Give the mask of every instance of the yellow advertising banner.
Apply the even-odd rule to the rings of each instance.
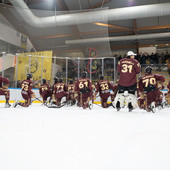
[[[42,52],[37,52],[23,53],[19,53],[18,57],[17,66],[17,80],[22,80],[26,79],[26,75],[30,72],[33,76],[33,80],[41,80],[41,78],[46,78],[44,79],[50,80],[51,78],[52,60],[52,51],[40,51]],[[15,69],[15,74],[16,72],[16,67]]]

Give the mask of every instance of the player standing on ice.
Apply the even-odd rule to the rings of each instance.
[[[144,98],[145,100],[145,107],[144,109],[149,112],[152,111],[154,113],[156,111],[155,107],[158,106],[160,97],[160,93],[159,91],[158,84],[164,84],[162,83],[166,80],[165,79],[162,75],[154,74],[152,74],[152,67],[148,66],[147,66],[145,70],[145,74],[139,81],[139,89],[141,98]]]
[[[9,79],[4,77],[0,76],[0,95],[4,95],[6,100],[5,107],[6,108],[8,108],[12,105],[9,104],[10,92],[8,88],[9,86]]]
[[[24,103],[18,102],[20,101],[14,102],[14,106],[15,108],[18,104],[19,105],[23,107],[27,107],[31,105],[31,98],[35,98],[35,95],[33,91],[32,92],[33,85],[32,78],[32,74],[27,74],[27,79],[23,81],[22,80],[21,87],[21,94],[23,98],[25,101]]]
[[[42,83],[39,88],[39,91],[40,95],[43,99],[43,103],[47,104],[47,99],[49,96],[51,101],[52,95],[51,90],[49,85],[47,84],[46,79],[42,79]]]
[[[100,80],[101,81],[97,82],[96,86],[96,90],[95,95],[97,95],[98,91],[101,99],[101,104],[103,108],[108,108],[110,106],[107,102],[107,101],[110,96],[110,90],[113,90],[114,92],[115,88],[110,82],[109,82],[105,80],[104,81],[104,76],[102,75],[100,76]]]
[[[87,78],[87,72],[85,71],[83,71],[83,75],[82,78],[78,79],[75,84],[75,91],[77,92],[78,96],[78,105],[79,107],[83,107],[83,109],[85,109],[89,107],[91,110],[92,108],[92,103],[91,98],[92,92],[91,94],[92,88],[92,84],[91,80]]]
[[[135,59],[134,58],[136,54],[135,54],[131,51],[130,50],[127,54],[126,58],[121,59],[118,63],[117,68],[118,73],[119,73],[118,92],[115,99],[114,103],[114,107],[116,107],[118,111],[124,106],[124,104],[125,102],[128,107],[130,112],[131,111],[137,107],[137,98],[135,94],[136,94],[137,88],[137,77],[136,77],[140,72],[140,63]]]

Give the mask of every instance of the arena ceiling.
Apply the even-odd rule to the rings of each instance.
[[[164,11],[164,9],[154,8],[158,10],[153,11],[153,16],[147,15],[147,13],[142,17],[135,16],[119,20],[104,18],[102,22],[97,22],[85,23],[81,22],[81,17],[83,22],[85,16],[81,13],[85,14],[90,13],[89,20],[97,18],[97,14],[93,15],[92,11],[105,11],[112,9],[124,9],[124,15],[129,15],[129,11],[126,11],[126,7],[135,7],[154,4],[157,5],[166,3],[170,4],[170,0],[99,0],[25,0],[26,7],[25,11],[30,12],[35,16],[41,18],[56,16],[63,16],[64,23],[57,20],[61,25],[48,25],[35,26],[32,22],[30,17],[26,19],[22,16],[22,12],[19,12],[20,7],[12,3],[17,0],[0,0],[0,12],[2,16],[0,21],[14,28],[18,31],[28,36],[37,51],[48,50],[52,50],[56,53],[74,52],[81,51],[85,54],[87,48],[92,46],[99,49],[106,49],[110,48],[110,50],[131,49],[138,49],[138,47],[145,47],[157,45],[160,47],[168,47],[170,43],[170,36],[156,36],[150,39],[147,35],[152,34],[156,35],[164,33],[169,33],[170,29],[170,13],[161,15]],[[80,16],[80,21],[74,23],[71,19],[69,20],[70,14],[75,14],[76,16]],[[144,38],[135,38],[142,35],[146,35]],[[128,36],[135,36],[132,39]],[[115,36],[118,40],[113,40]],[[105,15],[109,15],[107,11]],[[113,37],[111,41],[109,37]]]

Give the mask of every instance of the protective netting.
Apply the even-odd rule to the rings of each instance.
[[[53,82],[53,77],[62,77],[66,83],[71,79],[75,80],[80,77],[83,70],[87,71],[89,77],[92,81],[96,82],[101,74],[105,76],[105,78],[111,81],[116,81],[116,76],[115,72],[116,60],[112,56],[109,40],[107,39],[109,36],[108,32],[107,9],[105,8],[95,10],[73,11],[57,11],[58,6],[55,6],[53,11],[39,10],[29,9],[27,5],[24,2],[18,3],[18,1],[10,1],[14,6],[9,6],[5,4],[0,4],[0,8],[1,18],[0,23],[2,26],[3,32],[0,33],[3,34],[4,48],[0,52],[4,51],[5,52],[0,58],[2,62],[0,63],[1,67],[1,75],[10,78],[10,87],[18,87],[21,80],[25,78],[27,73],[33,73],[34,81],[39,82],[45,77],[49,82]],[[98,38],[104,38],[104,42],[96,43]],[[48,51],[53,53],[50,56],[43,53]],[[50,57],[52,58],[50,62],[44,59]],[[8,32],[10,32],[13,40],[10,39]],[[5,67],[3,63],[9,63]],[[92,13],[99,14],[97,15],[92,15]],[[47,71],[50,75],[46,75]]]

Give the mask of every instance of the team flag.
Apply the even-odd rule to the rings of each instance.
[[[42,52],[37,52],[23,53],[19,53],[17,63],[17,80],[22,80],[26,79],[26,75],[30,72],[33,76],[33,80],[41,80],[41,78],[46,78],[44,79],[50,80],[51,78],[52,60],[52,51],[40,51]],[[16,66],[15,68],[15,76],[16,74]]]

